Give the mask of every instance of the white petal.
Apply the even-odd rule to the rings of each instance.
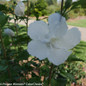
[[[58,13],[53,13],[55,14],[51,14],[48,19],[49,24],[51,24],[55,22],[59,22],[61,18],[61,15]]]
[[[17,16],[24,16],[24,13],[25,7],[24,3],[20,1],[21,2],[17,2],[19,3],[17,4],[14,11]]]
[[[46,58],[47,57],[49,53],[49,49],[46,45],[46,44],[40,41],[36,41],[32,40],[28,45],[28,47],[27,51],[33,56],[35,56],[41,60]]]
[[[66,32],[68,28],[66,22],[65,18],[63,17],[58,13],[53,13],[55,14],[50,15],[48,19],[50,32],[59,38],[63,36],[64,36],[64,35]]]
[[[57,42],[57,46],[60,48],[68,49],[72,49],[74,47],[79,43],[81,39],[81,35],[80,31],[76,28],[71,28],[73,29],[68,30],[65,36],[59,40]]]
[[[50,56],[48,56],[49,61],[56,65],[59,65],[65,62],[70,54],[73,52],[71,51],[66,51],[62,49],[58,49],[52,48],[50,52]]]
[[[42,21],[36,21],[33,23],[31,23],[28,29],[28,34],[32,39],[37,40],[44,40],[46,35],[49,33],[48,25],[44,22]]]
[[[13,32],[14,31],[8,28],[6,29],[4,29],[4,33],[9,36],[13,36],[11,37],[15,36],[15,33]]]

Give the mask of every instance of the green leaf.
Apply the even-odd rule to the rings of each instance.
[[[9,36],[4,36],[4,39],[3,39],[6,47],[9,47],[10,43],[11,43],[9,39]]]
[[[73,0],[66,0],[65,3],[65,8],[66,10],[71,7],[72,1]]]
[[[67,82],[68,81],[64,78],[58,78],[57,81],[57,85],[54,86],[66,86]]]
[[[86,0],[78,0],[77,4],[78,2],[79,4],[79,6],[80,4],[82,8],[86,8]]]
[[[74,2],[73,1],[72,6],[70,10],[72,10],[78,8],[79,4],[78,2]]]
[[[75,77],[71,74],[63,71],[63,72],[60,73],[61,76],[65,77],[65,78],[70,80],[74,82],[76,82]]]
[[[56,79],[52,78],[51,81],[51,86],[66,86],[67,82],[67,79],[65,78],[59,77]],[[44,86],[50,86],[48,84],[48,80],[44,82]]]
[[[47,76],[49,76],[49,70],[50,70],[48,66],[46,65],[45,65],[41,67],[40,69],[40,73],[41,77],[42,75]]]
[[[0,71],[3,71],[7,69],[9,67],[7,66],[0,66]]]
[[[16,60],[27,60],[29,56],[28,52],[26,51],[28,50],[24,50],[20,52],[19,53],[19,54],[17,58],[19,58]]]
[[[34,83],[34,86],[35,86],[35,83],[41,83],[41,78],[37,76],[38,77],[34,77],[30,79],[29,78],[29,83]]]
[[[6,13],[8,12],[8,9],[6,5],[0,4],[0,11]]]
[[[54,79],[51,79],[51,86],[59,86],[61,85],[58,85],[58,81]]]
[[[3,27],[6,23],[8,19],[8,16],[7,16],[1,12],[0,13],[0,27]]]
[[[67,62],[79,61],[86,62],[82,59],[78,58],[74,55],[70,55],[68,59],[67,58]]]

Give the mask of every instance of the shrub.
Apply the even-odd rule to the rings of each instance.
[[[57,8],[55,5],[51,5],[46,8],[47,9],[47,13],[50,14],[55,12]]]
[[[70,11],[72,12],[68,13],[68,18],[76,18],[79,14],[78,13],[74,13],[74,11]]]

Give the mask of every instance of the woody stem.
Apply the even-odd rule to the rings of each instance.
[[[49,74],[49,81],[48,86],[51,86],[51,82],[52,76],[53,64],[51,64],[51,66]]]

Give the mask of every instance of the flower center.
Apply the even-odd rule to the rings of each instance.
[[[48,47],[53,48],[57,48],[56,45],[56,41],[59,40],[55,38],[51,38],[49,42],[46,43]]]

